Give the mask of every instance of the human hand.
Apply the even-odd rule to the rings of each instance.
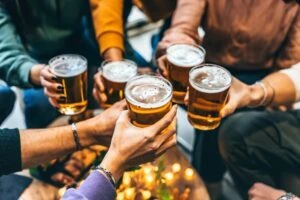
[[[30,70],[30,79],[31,83],[38,86],[41,85],[40,77],[42,69],[44,68],[44,65],[40,64],[37,64],[33,66]]]
[[[286,193],[286,192],[282,190],[278,190],[271,187],[262,183],[255,183],[249,190],[248,192],[249,200],[276,200],[280,198],[280,197]]]
[[[169,112],[160,120],[153,125],[145,128],[140,128],[133,125],[130,121],[129,112],[127,111],[123,111],[119,118],[117,122],[112,140],[110,147],[106,156],[101,164],[102,167],[109,169],[114,176],[116,181],[127,168],[151,161],[158,157],[165,152],[170,148],[176,144],[176,122],[175,124],[177,106],[173,106],[170,112]],[[162,135],[162,130],[164,132]]]
[[[169,76],[168,75],[167,66],[167,60],[166,51],[169,46],[177,43],[184,44],[188,44],[195,45],[196,43],[194,39],[195,38],[190,37],[189,35],[182,32],[178,32],[173,30],[168,32],[167,33],[162,40],[158,45],[156,54],[157,62],[157,66],[160,73],[165,77]]]
[[[126,109],[127,105],[125,99],[114,104],[103,112],[93,118],[90,119],[80,123],[82,124],[80,125],[84,125],[84,130],[90,134],[90,137],[93,137],[95,142],[92,144],[99,144],[107,146],[109,146],[111,141],[112,136],[115,128],[116,122],[121,113],[124,109]]]
[[[47,97],[48,97],[50,104],[54,107],[59,108],[58,100],[64,100],[67,98],[62,94],[64,89],[62,85],[63,84],[58,83],[57,77],[51,72],[49,67],[47,66],[46,66],[42,69],[40,79],[41,84],[44,88],[44,92]]]
[[[102,73],[101,71],[97,71],[99,72],[94,75],[94,82],[93,95],[94,99],[98,102],[99,105],[104,104],[108,99],[107,95],[105,93],[105,86],[103,78]]]

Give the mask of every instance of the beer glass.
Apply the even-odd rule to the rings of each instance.
[[[66,54],[64,55],[60,55],[53,58],[49,61],[49,66],[52,73],[57,77],[58,81],[63,87],[62,95],[65,99],[59,101],[59,112],[65,115],[76,115],[86,110],[87,104],[87,60],[83,56],[70,54]]]
[[[133,124],[139,127],[145,127],[153,124],[161,119],[165,114],[169,112],[172,107],[172,101],[171,103],[172,95],[172,87],[171,83],[167,80],[160,76],[150,75],[141,75],[133,78],[127,82],[125,89],[125,95],[129,110],[131,119]]]
[[[191,68],[203,63],[204,62],[206,51],[200,46],[191,45],[185,44],[174,44],[167,48],[167,62],[168,80],[172,83],[173,87],[173,103],[184,104],[184,98],[186,94],[186,90],[188,85],[189,72]]]
[[[188,121],[192,124],[194,128],[202,130],[211,130],[216,128],[219,126],[221,119],[220,115],[220,111],[223,107],[225,105],[232,79],[230,72],[224,68],[220,66],[212,64],[202,64],[202,65],[192,68],[189,74],[189,93],[188,116]]]
[[[121,61],[104,61],[100,69],[98,70],[102,72],[102,75],[105,87],[105,93],[107,97],[108,98],[106,102],[101,105],[102,108],[108,108],[113,104],[125,98],[124,93],[124,89],[127,81],[131,78],[137,75],[137,66],[133,61],[127,60],[123,60]]]

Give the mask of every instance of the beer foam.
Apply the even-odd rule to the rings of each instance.
[[[143,108],[157,108],[162,106],[166,104],[170,101],[171,101],[172,95],[172,86],[163,80],[157,77],[153,76],[143,75],[145,76],[140,76],[143,78],[136,79],[131,81],[127,83],[125,90],[126,99],[132,104]]]
[[[194,46],[185,44],[176,44],[172,46],[170,46],[167,50],[167,57],[168,61],[177,66],[185,67],[189,67],[198,65],[202,63],[204,63],[203,62],[205,58],[205,52],[201,51],[202,50]]]
[[[108,63],[102,67],[103,72],[103,76],[113,82],[126,82],[131,78],[137,74],[137,67],[134,63],[123,61],[116,61]]]
[[[49,65],[51,70],[56,76],[63,77],[72,77],[80,74],[87,70],[87,63],[84,57],[73,55],[61,55],[63,56],[58,56],[54,58],[49,61]]]
[[[195,69],[190,72],[190,84],[197,90],[201,92],[210,93],[216,93],[221,92],[229,88],[232,80],[231,75],[226,69],[220,67],[208,65],[206,66],[200,67]]]

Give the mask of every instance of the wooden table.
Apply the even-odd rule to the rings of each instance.
[[[58,189],[48,184],[42,182],[38,180],[34,179],[32,183],[24,192],[19,199],[24,200],[54,200],[59,199]],[[189,181],[179,180],[176,185],[179,189],[187,186],[191,189],[190,198],[188,199],[193,200],[199,199],[202,200],[208,200],[210,199],[206,188],[200,176],[196,172],[193,179]],[[170,167],[174,163],[179,163],[183,169],[188,168],[192,168],[189,162],[176,146],[165,154],[165,162],[166,168]],[[68,118],[64,116],[54,121],[50,126],[52,127],[64,125],[68,123]]]

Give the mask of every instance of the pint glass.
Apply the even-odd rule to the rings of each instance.
[[[169,112],[172,107],[172,101],[171,103],[172,95],[172,86],[170,82],[162,77],[158,76],[148,75],[140,75],[142,76],[137,76],[128,81],[125,88],[125,95],[129,110],[131,119],[133,124],[139,127],[145,127],[153,124],[161,119],[165,114]]]
[[[197,129],[202,130],[211,130],[216,128],[219,126],[221,119],[219,112],[223,107],[226,101],[228,95],[228,91],[231,85],[232,78],[230,72],[224,68],[217,65],[209,64],[202,64],[202,65],[195,67],[190,71],[189,76],[189,96],[188,115],[188,119],[191,124]]]
[[[191,68],[203,63],[205,58],[205,50],[201,46],[197,46],[184,44],[174,44],[167,48],[167,68],[169,76],[168,77],[169,81],[173,84],[173,103],[183,104],[186,93],[187,85],[188,87],[189,72]]]
[[[61,95],[65,97],[65,99],[59,101],[59,112],[65,115],[76,115],[86,110],[87,104],[87,60],[83,57],[79,55],[65,54],[52,58],[49,62],[50,69],[53,74],[57,77],[59,83],[63,85],[63,90]]]
[[[106,102],[101,105],[102,108],[107,108],[118,101],[119,101],[125,98],[124,93],[124,89],[127,81],[133,77],[136,76],[137,72],[137,65],[132,61],[128,60],[124,60],[122,61],[104,61],[99,71],[102,71],[102,75],[105,87],[105,93],[107,97],[108,98]]]

